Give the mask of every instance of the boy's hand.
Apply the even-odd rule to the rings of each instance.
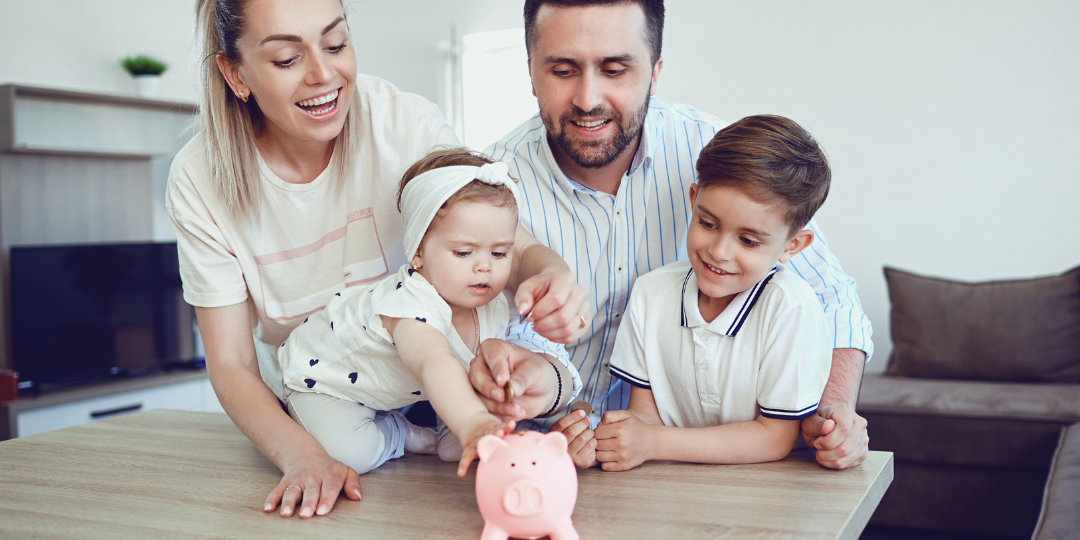
[[[563,433],[569,442],[568,451],[576,466],[583,469],[589,468],[597,464],[596,454],[597,442],[589,419],[583,410],[574,410],[551,425],[551,431],[558,431]]]
[[[513,431],[516,422],[510,421],[504,422],[488,413],[479,418],[463,431],[460,438],[464,448],[457,473],[460,478],[466,474],[471,463],[478,455],[477,447],[479,439],[486,435],[504,436]]]
[[[578,284],[573,274],[569,270],[563,271],[542,273],[529,278],[518,286],[515,296],[515,304],[522,317],[528,317],[525,321],[531,321],[536,332],[553,342],[566,344],[574,341],[586,331],[589,311],[588,292]]]
[[[595,436],[597,441],[595,455],[604,471],[623,471],[631,469],[651,458],[653,452],[652,445],[653,440],[647,433],[656,426],[645,423],[627,410],[607,411],[595,431]]]
[[[849,403],[836,403],[819,407],[818,412],[802,421],[802,435],[808,446],[816,449],[816,459],[822,466],[834,469],[844,469],[858,465],[864,461],[868,454],[867,421],[857,414]]]

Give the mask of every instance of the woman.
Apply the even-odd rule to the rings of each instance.
[[[343,288],[376,280],[404,263],[401,222],[393,201],[399,179],[406,168],[437,145],[459,144],[434,105],[374,77],[358,76],[340,0],[198,0],[197,11],[207,66],[202,108],[204,130],[178,153],[171,167],[167,204],[177,235],[186,301],[195,306],[206,352],[208,374],[219,400],[236,425],[284,474],[265,502],[267,513],[281,503],[281,516],[291,516],[298,505],[301,518],[329,513],[342,489],[351,500],[361,498],[358,474],[333,456],[281,410],[281,373],[275,353],[295,327]],[[567,343],[578,331],[585,295],[561,259],[519,228],[510,286],[517,289],[516,303],[523,313],[532,309],[537,329],[554,340]],[[523,381],[514,375],[521,405],[513,412],[528,417],[546,410],[552,400],[568,400],[572,389]],[[567,366],[554,362],[556,370],[568,375]]]

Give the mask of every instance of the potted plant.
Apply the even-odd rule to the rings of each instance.
[[[143,97],[153,97],[156,93],[161,74],[165,72],[168,66],[165,63],[150,57],[143,55],[136,55],[124,58],[119,62],[125,70],[129,72],[136,81],[139,95]]]

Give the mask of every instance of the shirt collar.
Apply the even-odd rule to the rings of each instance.
[[[698,328],[703,327],[712,332],[733,337],[736,336],[761,294],[766,285],[777,271],[778,267],[774,266],[764,277],[752,287],[737,294],[723,311],[711,322],[707,323],[701,315],[698,305],[698,288],[696,276],[692,268],[688,272],[684,280],[682,293],[681,326],[689,328]]]
[[[634,174],[644,166],[648,168],[652,167],[657,136],[656,132],[659,128],[654,119],[654,111],[650,108],[643,123],[641,137],[637,150],[626,175],[629,176]],[[573,195],[574,190],[593,195],[596,191],[570,178],[562,171],[554,157],[547,135],[546,126],[541,122],[539,140],[541,152],[549,170],[556,181],[569,195]]]

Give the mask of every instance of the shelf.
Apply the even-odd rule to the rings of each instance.
[[[196,123],[197,106],[189,103],[4,84],[0,89],[0,152],[11,153],[130,159],[146,159],[158,156],[172,156],[179,150],[187,137],[177,135],[189,131]]]
[[[0,85],[0,93],[12,92],[15,97],[24,97],[108,104],[134,106],[158,110],[183,112],[194,115],[198,110],[197,105],[191,103],[152,99],[130,96],[123,96],[39,87],[13,85]]]

